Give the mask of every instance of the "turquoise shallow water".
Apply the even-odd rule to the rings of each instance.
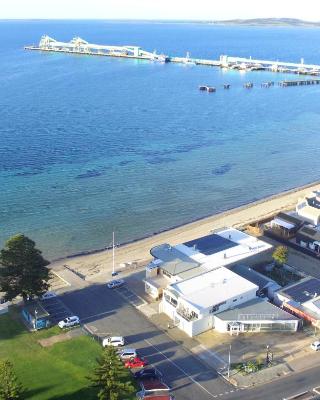
[[[148,50],[158,49],[170,55],[184,55],[189,50],[194,57],[218,58],[220,54],[297,61],[303,56],[307,62],[320,64],[319,38],[320,30],[284,28],[230,28],[191,24],[156,24],[79,21],[34,21],[4,22],[0,23],[0,186],[0,245],[13,233],[23,232],[33,238],[48,257],[53,258],[110,245],[113,229],[119,242],[131,240],[297,186],[319,179],[318,147],[320,118],[319,103],[320,87],[279,88],[261,89],[259,83],[269,80],[280,81],[285,75],[262,72],[242,73],[198,66],[167,65],[141,61],[23,52],[23,45],[37,42],[42,34],[46,33],[60,40],[68,40],[77,35],[92,42],[115,44],[137,44]],[[215,94],[199,93],[198,84],[211,84],[219,88]],[[251,92],[242,88],[245,81],[254,81],[255,87]],[[231,89],[225,92],[221,87],[222,83],[231,83]]]

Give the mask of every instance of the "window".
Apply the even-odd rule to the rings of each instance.
[[[222,302],[213,306],[209,312],[209,313],[213,313],[219,310],[220,306],[224,305],[225,303],[226,305],[226,301]]]
[[[167,272],[167,271],[163,269],[162,271],[163,275],[167,276],[167,277],[171,278],[171,274]]]
[[[237,298],[233,299],[233,302],[236,302],[237,300]]]

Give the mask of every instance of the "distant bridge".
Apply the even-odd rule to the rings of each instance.
[[[138,46],[116,46],[106,45],[92,44],[78,37],[73,38],[70,42],[60,42],[46,35],[42,36],[38,46],[26,46],[25,50],[37,50],[55,52],[73,53],[116,57],[120,57],[142,59],[146,59],[156,61],[165,62],[169,61],[169,58],[163,54],[158,54],[155,52],[149,52],[144,50]]]
[[[186,57],[170,57],[166,55],[147,51],[138,46],[127,45],[123,46],[106,45],[92,44],[79,37],[75,37],[69,42],[60,42],[46,35],[42,36],[38,46],[26,46],[25,50],[34,50],[92,55],[101,56],[130,58],[163,62],[170,62],[194,65],[202,65],[248,71],[257,70],[269,70],[275,72],[285,72],[309,75],[320,75],[320,65],[310,64],[305,64],[303,59],[298,63],[279,61],[262,60],[250,58],[234,57],[222,54],[218,60],[208,59],[201,59],[191,58],[188,52]]]

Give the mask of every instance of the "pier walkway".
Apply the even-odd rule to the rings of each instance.
[[[221,55],[219,60],[203,59],[191,58],[187,52],[186,57],[169,57],[168,55],[151,52],[144,50],[140,47],[131,45],[121,46],[92,44],[78,37],[73,38],[70,42],[60,42],[46,35],[43,35],[38,45],[28,46],[23,47],[26,50],[31,50],[62,53],[68,53],[85,55],[129,58],[162,62],[169,62],[193,65],[199,65],[226,68],[246,71],[263,70],[268,70],[274,72],[280,72],[301,74],[308,75],[320,75],[320,65],[310,64],[305,64],[303,59],[298,63],[263,60],[248,58],[232,57],[225,55]]]

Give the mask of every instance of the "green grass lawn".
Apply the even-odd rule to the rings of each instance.
[[[46,330],[30,333],[24,326],[15,310],[11,310],[8,314],[0,315],[0,359],[8,359],[13,363],[17,375],[20,381],[27,390],[27,398],[37,400],[60,399],[71,399],[97,399],[95,390],[90,387],[90,382],[86,379],[92,372],[96,363],[96,359],[102,352],[101,346],[91,338],[87,336],[81,336],[65,342],[57,343],[51,347],[43,348],[37,343],[39,339],[48,337],[61,332],[57,326]]]

